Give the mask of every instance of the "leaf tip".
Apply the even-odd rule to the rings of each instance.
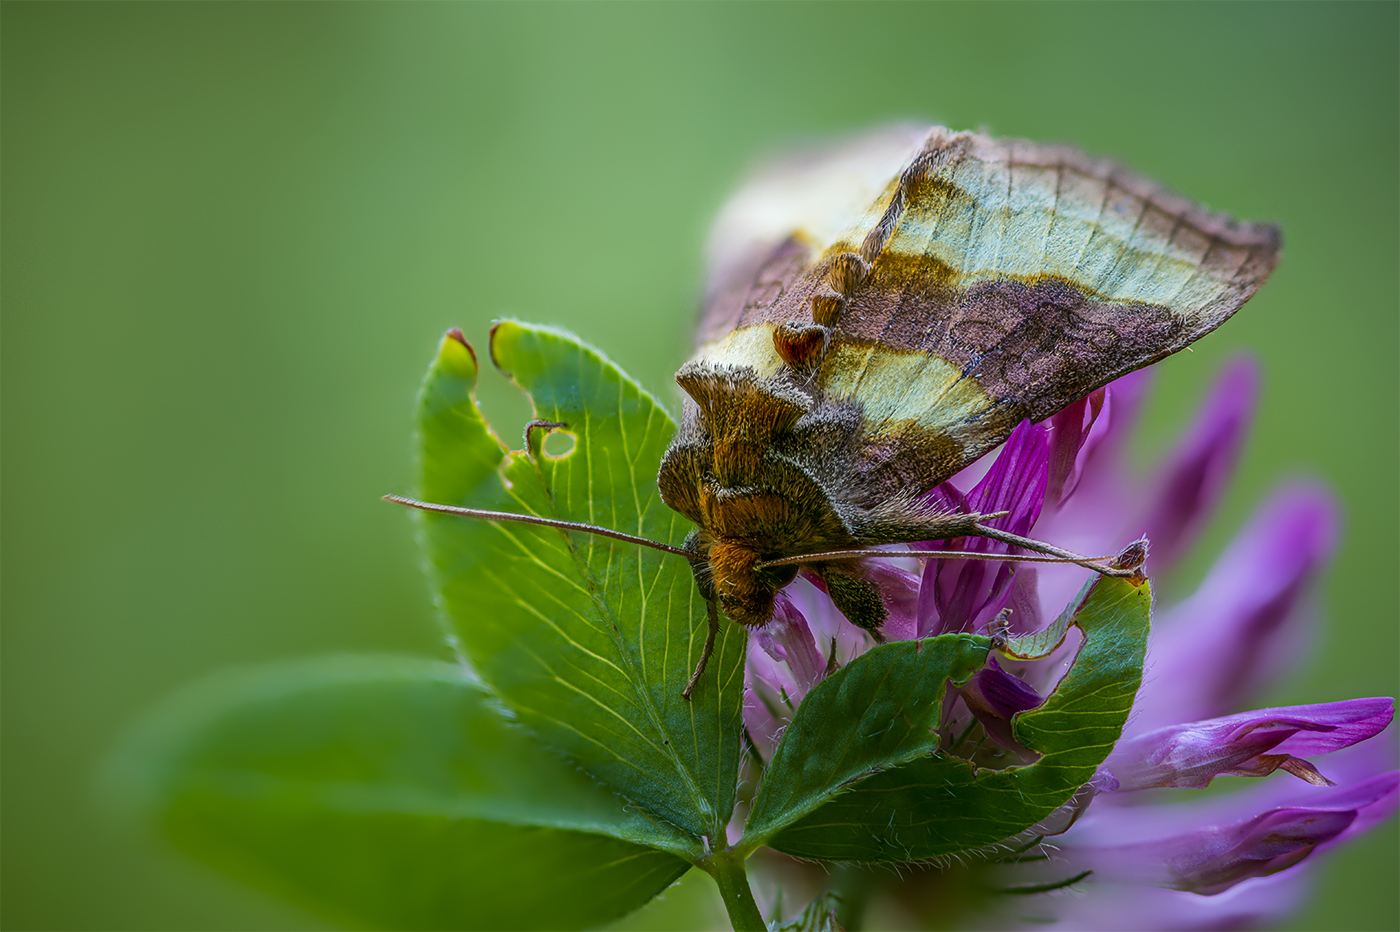
[[[459,328],[453,328],[444,335],[439,348],[438,357],[438,367],[474,382],[478,372],[478,364],[475,350]]]
[[[498,370],[509,377],[510,373],[503,367],[498,354],[498,341],[506,337],[512,327],[513,321],[498,321],[493,324],[489,333],[488,347],[491,360]]]

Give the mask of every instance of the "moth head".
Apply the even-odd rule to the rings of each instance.
[[[761,566],[764,556],[744,544],[720,539],[709,549],[708,562],[713,590],[721,608],[730,619],[749,627],[763,626],[773,617],[775,594],[795,578],[797,565],[770,567]]]

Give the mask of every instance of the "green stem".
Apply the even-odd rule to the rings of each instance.
[[[834,868],[831,888],[837,899],[834,916],[839,927],[850,932],[856,932],[863,927],[865,911],[871,895],[873,877],[869,870],[851,865],[838,865]]]
[[[699,865],[709,873],[715,881],[727,910],[734,932],[765,932],[767,926],[759,911],[749,884],[745,869],[743,856],[733,849],[725,848],[714,852],[711,856],[702,860]]]

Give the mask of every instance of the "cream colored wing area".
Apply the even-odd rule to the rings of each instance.
[[[867,433],[873,437],[902,434],[912,426],[950,436],[955,435],[957,427],[989,409],[993,401],[970,379],[964,379],[957,367],[934,353],[899,349],[883,344],[851,341],[834,344],[824,360],[819,379],[822,392],[833,399],[852,399],[861,402]]]
[[[715,342],[705,345],[691,360],[713,368],[734,367],[746,367],[752,369],[756,377],[764,380],[776,374],[785,365],[775,349],[774,338],[775,325],[768,323],[762,323],[735,329]]]

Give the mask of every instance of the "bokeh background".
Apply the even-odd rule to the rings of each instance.
[[[665,399],[687,349],[706,223],[750,162],[773,146],[907,117],[1075,144],[1122,160],[1214,207],[1283,223],[1288,249],[1275,278],[1240,316],[1191,352],[1162,364],[1138,454],[1144,464],[1165,448],[1223,359],[1246,348],[1262,358],[1266,379],[1258,424],[1227,504],[1179,581],[1187,586],[1275,481],[1297,474],[1325,477],[1344,500],[1346,540],[1320,595],[1328,626],[1297,677],[1275,683],[1274,701],[1315,701],[1397,693],[1397,254],[1397,4],[547,5],[4,4],[0,43],[3,195],[3,925],[13,929],[319,927],[320,921],[188,863],[101,810],[94,787],[97,765],[135,715],[179,686],[226,666],[331,651],[399,650],[442,655],[407,516],[378,497],[410,486],[412,396],[442,330],[455,324],[482,341],[493,318],[510,315],[564,325],[594,341]],[[1393,823],[1320,865],[1321,892],[1291,928],[1395,929],[1398,838]],[[712,922],[704,881],[673,891],[660,911],[632,923]],[[527,411],[495,373],[484,374],[483,402],[512,437]]]

